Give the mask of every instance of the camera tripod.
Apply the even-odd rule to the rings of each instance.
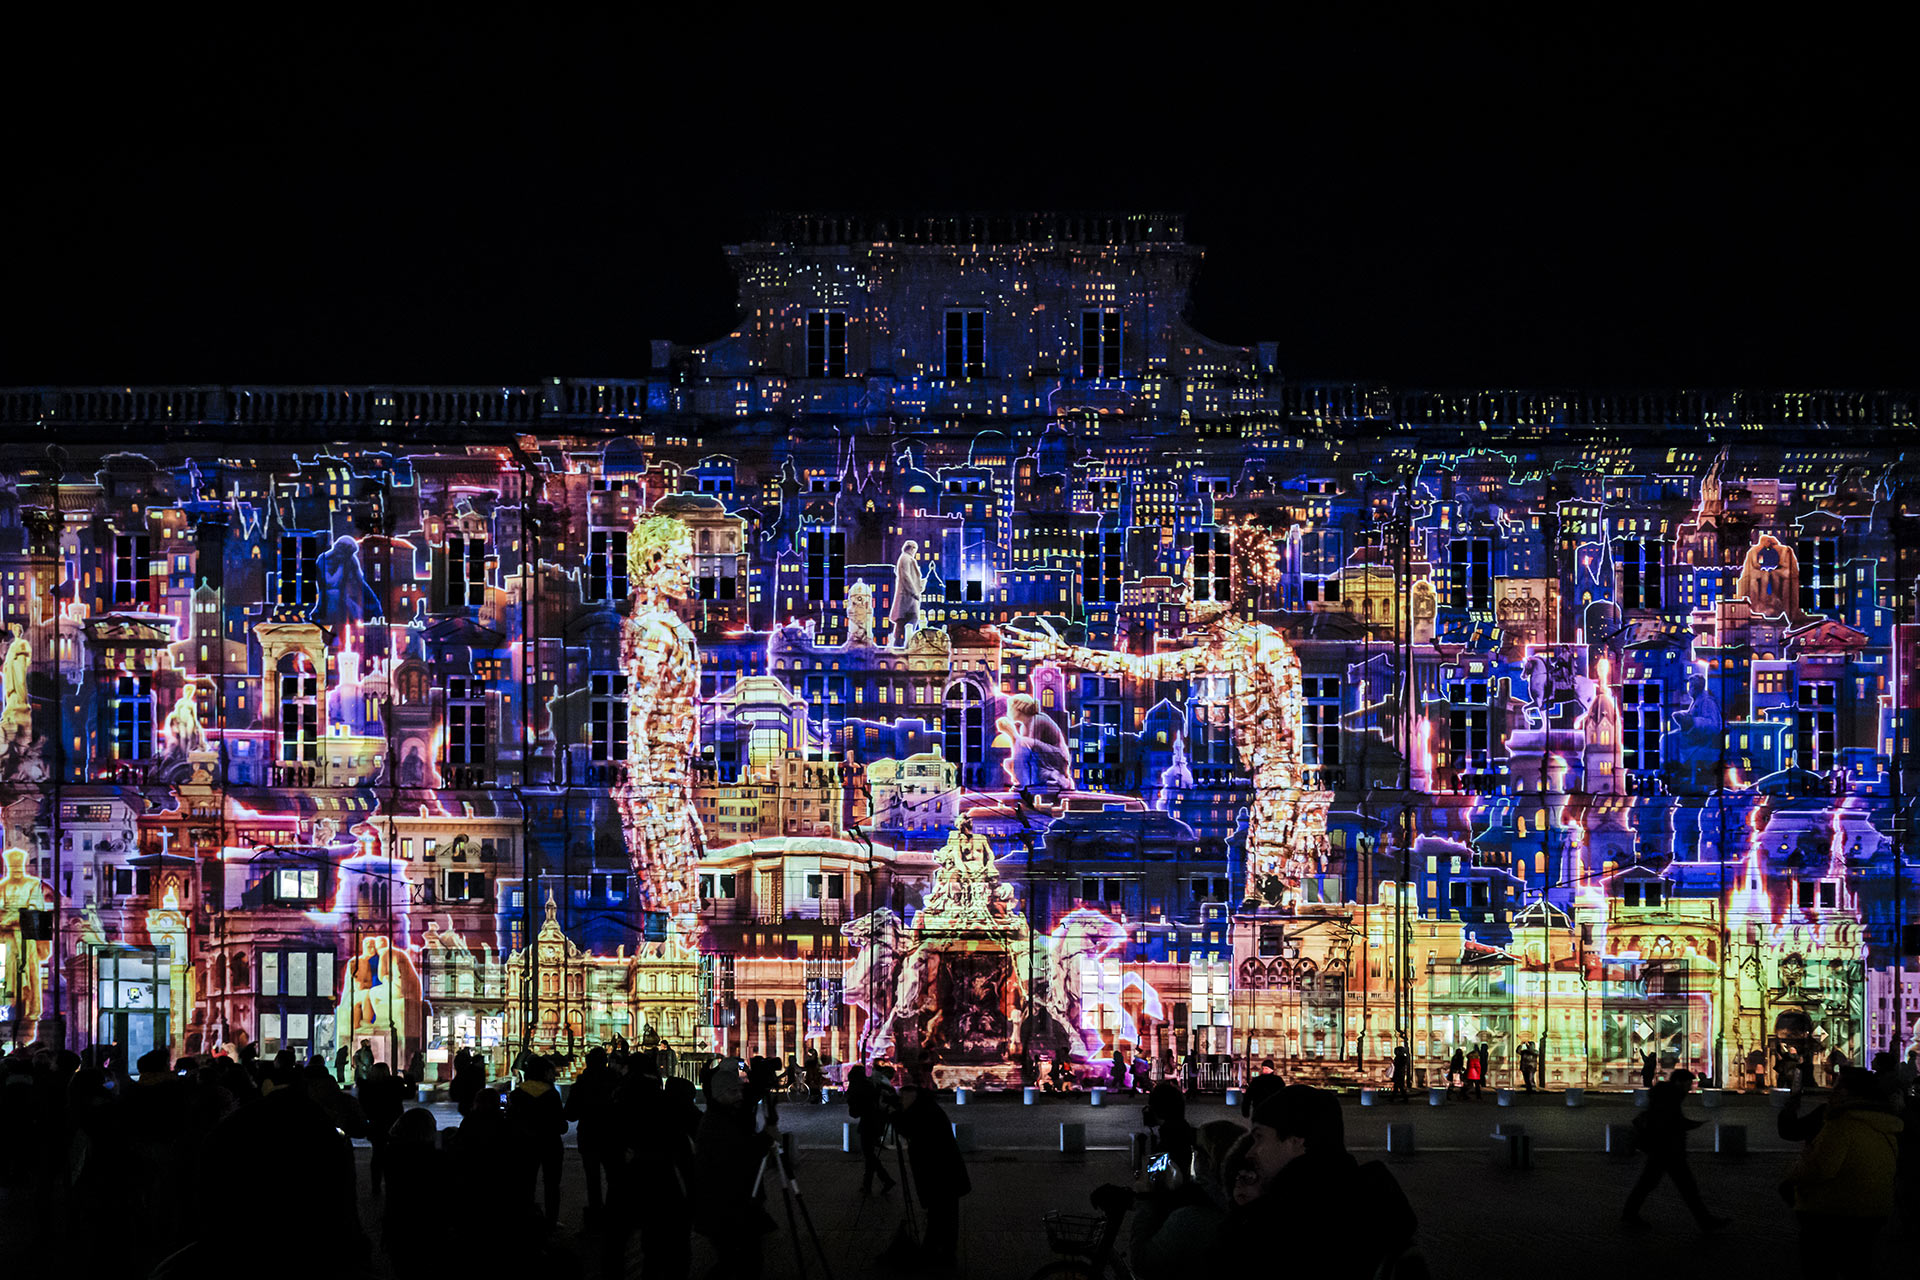
[[[808,1274],[805,1253],[795,1219],[795,1207],[798,1206],[800,1220],[820,1262],[822,1273],[827,1280],[834,1280],[831,1263],[816,1230],[798,1181],[788,1170],[782,1152],[782,1141],[777,1141],[768,1147],[755,1180],[753,1191],[757,1195],[770,1165],[780,1185],[785,1205],[788,1231],[793,1243],[797,1275],[803,1278]]]

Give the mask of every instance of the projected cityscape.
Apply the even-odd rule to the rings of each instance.
[[[1454,1051],[1486,1043],[1497,1084],[1634,1084],[1648,1055],[1734,1087],[1912,1042],[1920,1004],[1906,844],[1919,558],[1909,400],[1889,393],[1441,393],[1288,380],[1271,344],[1230,347],[1184,322],[1200,252],[1171,215],[981,219],[788,217],[729,253],[739,279],[739,327],[701,347],[655,342],[638,377],[513,386],[16,389],[0,392],[0,588],[4,593],[0,1039],[197,1053],[246,1044],[332,1059],[347,1044],[447,1077],[454,1049],[575,1054],[602,1044],[915,1063],[944,1085],[1007,1086],[1107,1073],[1116,1051],[1229,1085],[1271,1057],[1295,1080],[1382,1083],[1397,1045],[1436,1081]]]

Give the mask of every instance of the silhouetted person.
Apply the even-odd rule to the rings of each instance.
[[[895,1182],[879,1158],[879,1151],[887,1126],[890,1103],[883,1102],[880,1089],[868,1076],[866,1068],[860,1064],[855,1064],[849,1069],[846,1096],[848,1114],[855,1122],[863,1159],[862,1196],[871,1196],[876,1176],[881,1180],[883,1194],[892,1190]],[[889,1083],[886,1091],[893,1092]]]
[[[1457,1087],[1464,1088],[1465,1072],[1465,1058],[1462,1050],[1455,1048],[1450,1059],[1448,1069],[1448,1081],[1446,1089],[1447,1096],[1451,1097]]]
[[[1803,1276],[1849,1277],[1871,1275],[1881,1232],[1894,1209],[1894,1191],[1903,1121],[1871,1071],[1842,1066],[1818,1129],[1786,1179],[1799,1229],[1799,1256]]]
[[[550,1060],[536,1056],[526,1064],[525,1078],[509,1097],[507,1107],[507,1124],[521,1187],[526,1195],[538,1197],[539,1183],[544,1177],[544,1219],[549,1230],[558,1223],[564,1137],[568,1127],[559,1095],[554,1085],[554,1069]]]
[[[1186,1175],[1192,1168],[1195,1137],[1195,1130],[1186,1117],[1186,1096],[1177,1084],[1171,1081],[1162,1081],[1151,1089],[1142,1117],[1152,1133],[1150,1149],[1153,1154],[1164,1153],[1169,1156],[1171,1166]]]
[[[1657,1055],[1651,1051],[1643,1053],[1642,1071],[1643,1087],[1649,1089],[1653,1087],[1656,1080],[1658,1068]]]
[[[384,1202],[382,1210],[382,1246],[397,1276],[418,1276],[448,1262],[447,1248],[462,1249],[461,1233],[445,1229],[465,1211],[464,1185],[456,1186],[454,1166],[436,1145],[436,1126],[432,1111],[422,1107],[405,1111],[388,1135]]]
[[[480,1057],[469,1049],[462,1049],[455,1055],[454,1072],[449,1091],[450,1099],[464,1118],[472,1104],[474,1099],[486,1085],[485,1073]]]
[[[1534,1091],[1537,1062],[1537,1054],[1531,1042],[1526,1042],[1520,1047],[1518,1054],[1524,1089],[1527,1093]]]
[[[769,1144],[775,1140],[772,1127],[756,1128],[756,1107],[748,1102],[733,1059],[723,1059],[707,1079],[707,1107],[698,1129],[693,1160],[692,1227],[712,1241],[719,1262],[715,1274],[735,1280],[758,1280],[762,1266],[762,1215],[755,1187]]]
[[[666,1093],[658,1076],[635,1068],[620,1081],[613,1100],[606,1151],[609,1184],[601,1258],[601,1273],[610,1279],[627,1275],[625,1259],[627,1241],[636,1228],[641,1236],[644,1280],[686,1280],[691,1266],[690,1190],[693,1182],[693,1133],[701,1118],[692,1101],[691,1081],[676,1079],[668,1083],[681,1087]]]
[[[613,1145],[617,1137],[614,1110],[614,1094],[620,1082],[608,1064],[606,1050],[597,1046],[588,1052],[584,1069],[573,1085],[565,1106],[565,1117],[575,1122],[576,1143],[586,1180],[585,1222],[589,1229],[598,1228],[602,1216],[604,1169],[614,1157]]]
[[[349,1044],[343,1041],[336,1049],[333,1062],[333,1068],[336,1079],[340,1083],[345,1083],[352,1053]]]
[[[462,1171],[477,1185],[491,1185],[515,1176],[509,1132],[501,1098],[497,1088],[482,1088],[473,1099],[458,1128],[456,1147]]]
[[[1417,1223],[1410,1204],[1391,1173],[1377,1161],[1362,1167],[1345,1148],[1343,1119],[1337,1094],[1296,1084],[1265,1100],[1255,1112],[1241,1175],[1250,1185],[1234,1182],[1234,1204],[1210,1249],[1196,1261],[1195,1275],[1247,1276],[1273,1274],[1277,1249],[1285,1248],[1287,1274],[1316,1277],[1372,1277],[1384,1261],[1398,1257],[1410,1247]]]
[[[1483,1096],[1483,1061],[1480,1055],[1476,1052],[1465,1057],[1465,1085],[1462,1096],[1471,1096],[1477,1099]]]
[[[1392,1095],[1404,1099],[1410,1095],[1411,1074],[1410,1057],[1407,1047],[1403,1044],[1395,1046],[1392,1061]]]
[[[1476,1094],[1484,1089],[1484,1085],[1490,1077],[1491,1072],[1490,1059],[1490,1047],[1486,1042],[1482,1042],[1476,1052],[1479,1065],[1479,1084],[1476,1090]]]
[[[931,1092],[910,1086],[900,1091],[900,1106],[893,1123],[905,1142],[915,1187],[927,1214],[923,1245],[925,1260],[936,1266],[951,1266],[958,1250],[959,1200],[971,1191],[971,1182],[950,1121]]]
[[[1647,1197],[1663,1177],[1670,1178],[1702,1231],[1718,1231],[1730,1221],[1713,1215],[1704,1205],[1686,1157],[1686,1134],[1703,1122],[1687,1119],[1681,1107],[1694,1079],[1691,1071],[1676,1070],[1668,1081],[1656,1085],[1650,1093],[1648,1105],[1635,1122],[1636,1137],[1647,1159],[1642,1172],[1630,1192],[1622,1216],[1623,1224],[1633,1228],[1644,1224],[1639,1212]]]
[[[405,1110],[404,1086],[401,1080],[393,1075],[386,1064],[375,1062],[357,1092],[360,1106],[365,1115],[372,1154],[370,1164],[370,1184],[373,1195],[381,1194],[389,1139],[393,1128]]]
[[[359,1047],[354,1053],[352,1060],[353,1077],[356,1088],[364,1083],[375,1061],[375,1057],[369,1040],[363,1039]]]

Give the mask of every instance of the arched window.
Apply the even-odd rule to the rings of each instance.
[[[290,653],[279,660],[277,673],[279,684],[280,759],[284,762],[312,762],[317,760],[317,745],[319,734],[319,679],[311,662],[304,653]]]
[[[968,682],[956,682],[946,687],[943,728],[943,751],[947,761],[960,767],[977,763],[983,758],[984,707],[980,691]]]

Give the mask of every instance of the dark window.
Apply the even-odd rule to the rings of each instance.
[[[595,761],[625,761],[628,757],[627,731],[628,723],[626,699],[628,679],[624,673],[595,673],[590,676],[592,728],[591,753]]]
[[[1815,773],[1828,773],[1834,768],[1836,748],[1837,687],[1834,682],[1802,682],[1798,689],[1797,725],[1799,766],[1803,769]]]
[[[1616,561],[1619,568],[1621,588],[1621,607],[1629,609],[1661,610],[1664,600],[1662,547],[1657,541],[1627,540],[1616,544]]]
[[[1801,540],[1799,558],[1801,610],[1833,613],[1838,610],[1841,582],[1839,560],[1839,540],[1835,537],[1822,537]]]
[[[1084,310],[1081,314],[1081,378],[1116,378],[1120,376],[1123,327],[1121,313],[1118,309]]]
[[[948,310],[945,316],[945,359],[946,376],[950,379],[982,377],[986,371],[984,344],[984,312],[976,310]]]
[[[148,758],[153,752],[153,713],[150,678],[145,676],[122,675],[116,679],[114,689],[113,743],[115,759],[140,760]]]
[[[962,766],[979,762],[983,757],[984,706],[978,689],[968,682],[958,681],[948,687],[945,696],[943,730],[943,749],[945,757],[949,762]]]
[[[473,678],[456,676],[448,678],[446,761],[454,765],[484,765],[488,757],[487,723],[488,717],[484,682]]]
[[[470,871],[448,871],[445,876],[445,896],[447,901],[477,901],[485,899],[487,895],[486,875],[482,872]]]
[[[589,536],[589,550],[584,588],[585,599],[592,601],[616,601],[625,599],[629,591],[627,571],[627,533],[619,530],[591,530]]]
[[[1662,702],[1662,684],[1658,681],[1629,681],[1621,687],[1621,703],[1623,738],[1623,765],[1628,772],[1653,774],[1661,768]]]
[[[485,586],[485,539],[478,537],[450,537],[447,544],[448,559],[446,605],[451,608],[476,607],[484,602]]]
[[[319,587],[317,563],[320,539],[316,534],[282,535],[278,556],[278,585],[277,602],[283,606],[296,606],[310,608],[319,602]]]
[[[1120,600],[1123,568],[1124,535],[1119,530],[1083,534],[1082,575],[1083,599],[1088,602],[1116,602]]]
[[[839,531],[825,530],[809,530],[806,535],[808,596],[809,601],[841,601],[845,593],[845,534]]]
[[[1449,563],[1452,602],[1455,608],[1473,611],[1490,611],[1492,606],[1491,540],[1478,538],[1457,540],[1450,544]]]
[[[1453,683],[1449,685],[1451,742],[1451,763],[1456,774],[1477,774],[1487,771],[1490,751],[1490,731],[1487,684],[1483,681]]]
[[[114,546],[113,579],[113,604],[148,608],[153,603],[149,573],[150,557],[150,538],[144,534],[116,536]]]
[[[1201,531],[1193,534],[1192,571],[1192,590],[1194,601],[1228,601],[1230,597],[1230,534],[1223,531]]]
[[[1305,762],[1309,768],[1320,770],[1340,764],[1340,727],[1341,679],[1331,676],[1315,676],[1303,678],[1304,748]]]
[[[844,311],[810,310],[806,317],[807,355],[807,377],[845,377],[848,373],[847,338],[847,317]]]

